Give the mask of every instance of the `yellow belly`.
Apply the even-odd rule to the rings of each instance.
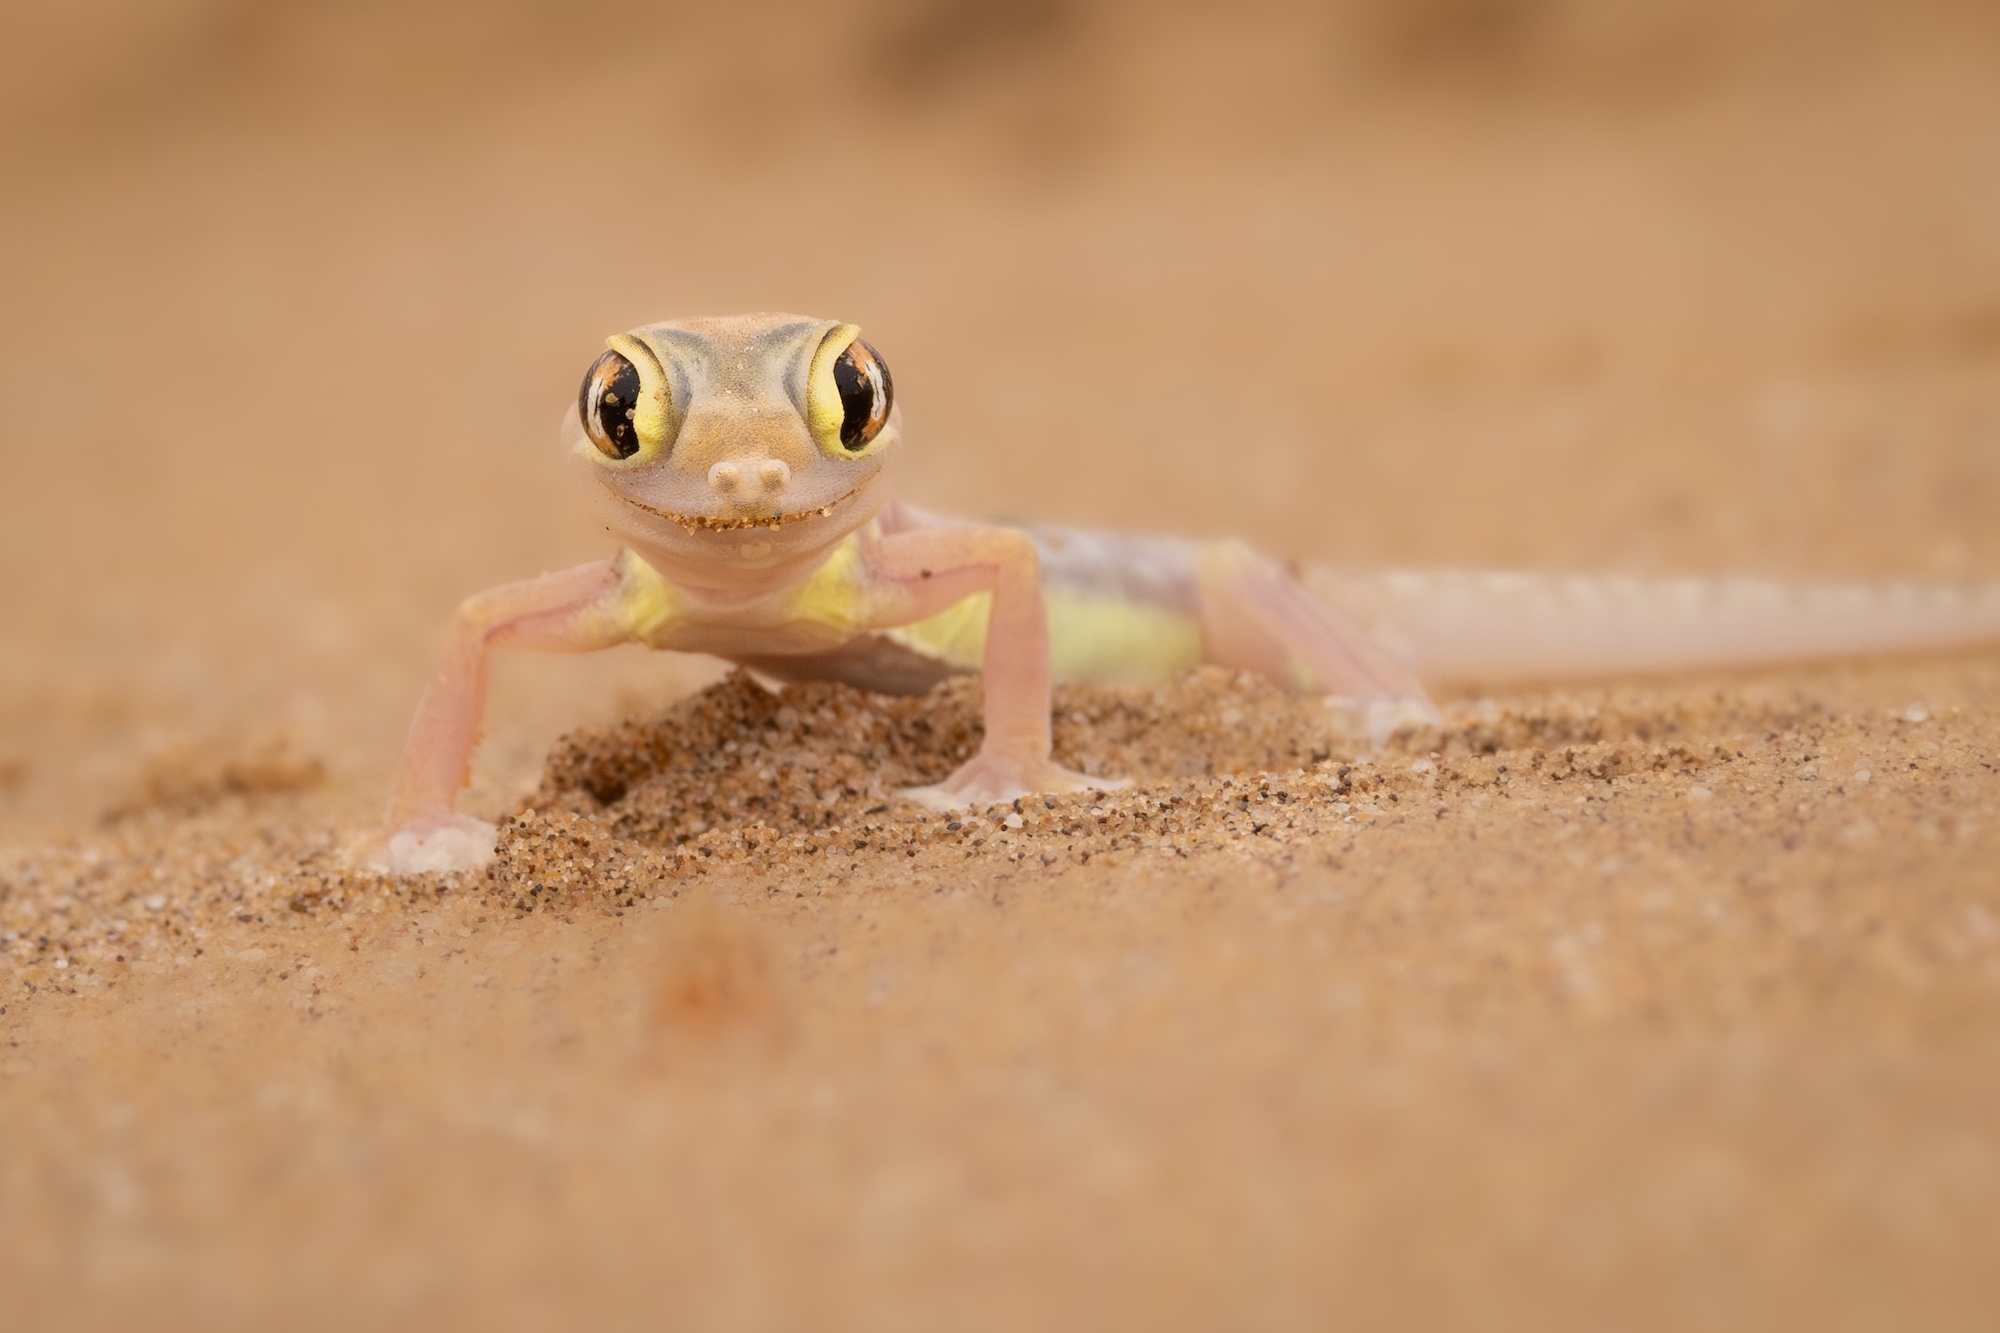
[[[1046,596],[1053,676],[1056,680],[1140,683],[1166,682],[1203,662],[1203,640],[1198,618],[1169,610],[1050,589]],[[991,594],[978,593],[923,621],[882,632],[897,644],[962,670],[978,670],[983,658]]]
[[[826,652],[865,631],[867,598],[856,539],[849,537],[795,594],[774,623],[742,625],[706,622],[665,578],[629,550],[621,554],[622,594],[614,614],[627,636],[654,647],[744,657]],[[1153,683],[1168,681],[1203,662],[1203,638],[1199,618],[1176,610],[1072,591],[1059,586],[1045,591],[1054,679],[1075,681]],[[991,595],[979,592],[922,621],[878,632],[897,645],[960,671],[978,671],[983,661]]]

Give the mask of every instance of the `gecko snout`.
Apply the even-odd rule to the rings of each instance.
[[[791,471],[787,464],[777,459],[726,460],[715,463],[708,471],[709,485],[719,495],[740,500],[754,500],[782,492],[790,481]]]

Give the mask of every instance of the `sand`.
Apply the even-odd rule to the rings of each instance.
[[[508,1325],[659,1318],[737,1326],[1085,1323],[1305,1325],[1330,1309],[1393,1325],[1480,1321],[1496,1300],[1515,1316],[1650,1327],[1784,1316],[1843,1328],[1968,1317],[1991,1300],[2000,888],[1992,872],[2000,660],[1749,684],[1485,701],[1358,758],[1317,706],[1214,671],[1167,690],[1064,689],[1058,752],[1134,786],[939,817],[888,797],[948,763],[975,720],[976,689],[892,701],[833,686],[772,693],[739,675],[658,716],[566,741],[487,872],[401,882],[338,870],[308,794],[184,789],[80,845],[10,860],[4,934],[13,961],[5,1112],[9,1262],[52,1311],[182,1308],[207,1320],[331,1322],[371,1315]]]
[[[1062,688],[1057,756],[1129,787],[937,817],[895,799],[977,742],[977,682],[909,700],[756,681],[660,654],[502,662],[468,808],[503,822],[491,871],[390,881],[338,861],[378,809],[438,625],[461,595],[604,549],[556,489],[552,423],[605,331],[678,312],[785,306],[857,319],[894,367],[912,442],[902,489],[940,509],[1249,538],[1289,557],[1342,564],[2000,578],[1999,33],[1976,7],[1592,6],[1439,3],[1259,9],[1086,4],[606,10],[616,40],[540,4],[237,8],[104,2],[9,18],[34,41],[0,41],[0,279],[0,1292],[22,1327],[1326,1328],[1985,1327],[2000,1284],[2000,652],[1450,694],[1443,723],[1370,747],[1320,704],[1215,670],[1158,689]]]

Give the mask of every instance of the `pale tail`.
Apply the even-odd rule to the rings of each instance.
[[[1958,585],[1920,582],[1792,583],[1750,578],[1660,579],[1467,572],[1358,573],[1312,568],[1303,578],[1313,596],[1341,610],[1413,666],[1425,682],[1488,684],[1645,673],[1962,647],[2000,641],[2000,582]]]

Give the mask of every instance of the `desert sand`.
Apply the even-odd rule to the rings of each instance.
[[[557,477],[554,424],[606,332],[679,313],[786,307],[855,320],[893,366],[907,429],[903,492],[941,510],[1253,540],[1328,565],[2000,579],[2000,28],[1981,7],[1444,0],[1292,8],[1074,2],[683,6],[271,5],[100,0],[7,15],[0,61],[0,1282],[11,1326],[895,1328],[1990,1327],[2000,1282],[2000,651],[1450,693],[1443,723],[1370,748],[1320,705],[1217,670],[1159,689],[1059,689],[1057,755],[1131,787],[938,817],[893,795],[948,769],[976,733],[976,681],[914,701],[815,686],[775,693],[714,663],[640,653],[502,662],[467,808],[504,822],[493,870],[391,882],[338,859],[377,814],[438,626],[471,591],[604,553]]]

